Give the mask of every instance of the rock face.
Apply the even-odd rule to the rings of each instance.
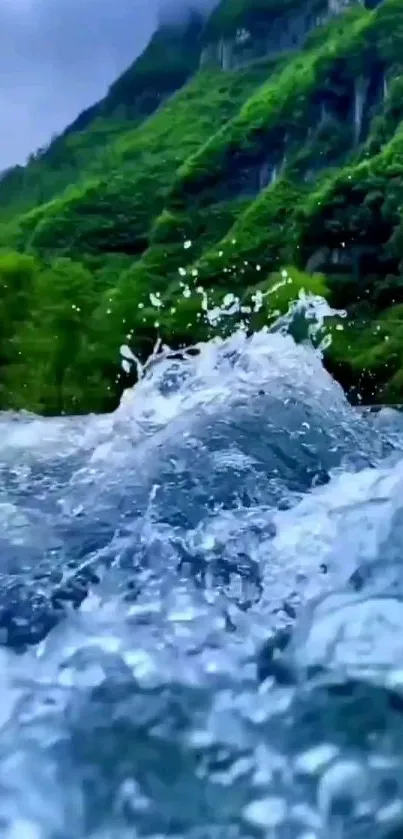
[[[386,69],[376,57],[356,76],[338,74],[336,70],[333,76],[327,76],[318,86],[302,121],[298,135],[294,134],[292,125],[276,126],[273,131],[262,132],[260,138],[255,140],[253,147],[233,153],[224,174],[217,179],[217,193],[222,200],[254,197],[276,183],[287,171],[288,164],[298,150],[316,146],[316,152],[300,163],[299,176],[307,183],[312,183],[328,165],[337,165],[341,158],[363,144],[368,139],[371,123],[387,96],[387,82]],[[346,265],[346,252],[331,260],[332,265]],[[358,265],[360,257],[355,254],[348,264]],[[324,266],[319,262],[322,271]]]
[[[329,0],[322,2],[311,0],[299,7],[273,16],[268,12],[266,24],[256,29],[239,27],[233,35],[212,40],[204,47],[201,57],[201,67],[217,65],[225,71],[235,70],[254,62],[286,53],[301,47],[311,32],[351,6],[361,2],[361,0]],[[375,6],[380,0],[367,0],[366,6]]]

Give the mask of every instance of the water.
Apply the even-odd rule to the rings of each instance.
[[[0,582],[0,669],[2,680],[0,720],[0,838],[8,839],[125,839],[137,837],[187,839],[355,839],[361,837],[396,839],[403,833],[403,584],[400,558],[403,533],[403,418],[391,411],[369,416],[353,411],[313,350],[279,331],[206,344],[193,357],[163,359],[150,367],[112,416],[43,420],[27,415],[1,416],[0,470],[1,571]]]

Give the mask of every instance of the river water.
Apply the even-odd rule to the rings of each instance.
[[[193,357],[163,359],[149,370],[112,415],[54,419],[5,414],[0,417],[0,673],[0,839],[255,839],[378,839],[403,836],[403,418],[391,410],[365,416],[349,406],[340,387],[326,373],[317,352],[282,333],[262,331],[249,339],[239,331],[226,341],[206,343]]]

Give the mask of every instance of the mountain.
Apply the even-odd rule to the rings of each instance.
[[[206,293],[211,305],[237,294],[250,330],[271,322],[303,289],[326,297],[335,306],[347,309],[347,318],[331,320],[332,342],[326,356],[327,366],[356,400],[397,402],[403,396],[403,221],[403,0],[222,0],[207,20],[192,12],[184,22],[161,26],[142,55],[112,87],[106,96],[24,166],[8,171],[0,181],[0,406],[54,413],[110,409],[134,375],[120,371],[119,347],[126,343],[142,358],[153,348],[157,335],[176,347],[232,327],[230,318],[218,326],[205,317]]]
[[[173,93],[181,87],[198,68],[201,45],[203,18],[194,11],[181,26],[163,26],[155,33],[145,51],[111,86],[104,99],[87,109],[58,137],[53,140],[47,149],[40,150],[33,154],[27,166],[17,166],[8,170],[0,180],[0,212],[27,210],[49,199],[84,175],[102,170],[100,159],[117,136],[139,125],[148,117]]]

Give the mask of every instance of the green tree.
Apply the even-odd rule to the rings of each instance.
[[[88,318],[94,305],[95,294],[94,277],[84,265],[67,258],[59,258],[36,273],[29,315],[15,340],[19,361],[10,369],[8,379],[10,388],[14,386],[21,395],[18,407],[28,405],[36,410],[56,414],[72,410],[78,395],[69,389],[68,399],[65,392],[65,382],[74,367],[76,358],[81,346]]]
[[[38,269],[37,261],[32,257],[12,251],[2,251],[0,255],[0,384],[0,395],[3,389],[2,384],[4,369],[15,360],[15,337],[21,324],[27,316],[33,283]]]

